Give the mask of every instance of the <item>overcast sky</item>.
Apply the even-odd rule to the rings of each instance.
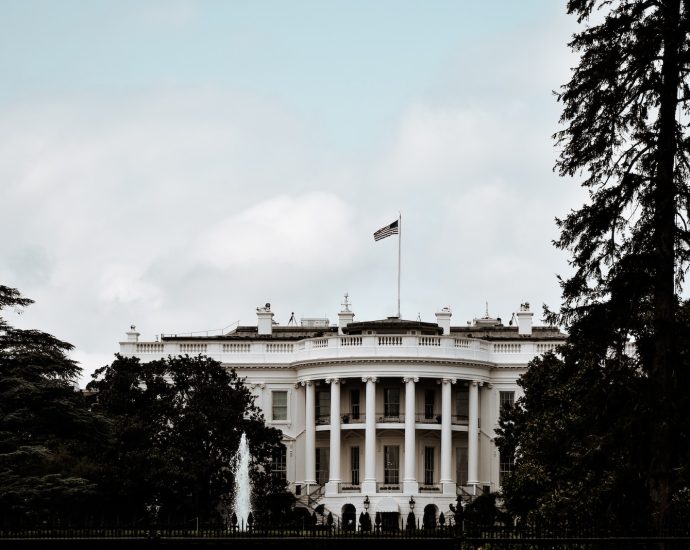
[[[556,273],[567,273],[567,255],[554,249],[555,219],[580,203],[583,196],[576,182],[559,179],[552,170],[557,154],[550,136],[558,128],[559,106],[551,92],[567,81],[574,59],[566,45],[576,25],[560,1],[548,0],[320,1],[65,0],[3,0],[0,29],[0,182],[0,281],[37,301],[20,317],[7,311],[11,324],[45,330],[77,346],[74,355],[84,366],[83,384],[93,370],[111,360],[130,323],[149,341],[157,334],[214,329],[235,323],[256,324],[255,307],[271,301],[278,322],[286,325],[293,310],[297,317],[327,316],[335,322],[344,291],[349,292],[357,320],[378,319],[396,313],[397,238],[374,242],[372,232],[402,215],[402,317],[434,321],[434,311],[449,305],[456,325],[488,312],[507,321],[522,301],[530,301],[539,319],[543,302],[557,308],[560,296]]]

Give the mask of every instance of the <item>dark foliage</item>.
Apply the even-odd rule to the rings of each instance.
[[[416,527],[416,520],[414,512],[410,511],[408,514],[406,521],[406,528],[408,531],[412,531],[417,528]]]
[[[572,254],[573,275],[561,281],[564,302],[558,314],[548,314],[551,322],[564,325],[570,334],[559,358],[552,356],[536,361],[523,383],[526,397],[503,421],[502,452],[517,452],[516,473],[505,482],[506,501],[513,512],[524,515],[530,510],[547,515],[588,514],[621,524],[664,521],[687,486],[688,430],[683,389],[687,382],[686,342],[682,342],[688,316],[681,310],[679,297],[690,257],[690,234],[687,225],[690,190],[688,185],[690,142],[688,135],[690,52],[690,1],[684,0],[569,0],[568,11],[586,24],[569,45],[580,57],[571,79],[557,96],[563,105],[562,130],[554,136],[561,149],[557,167],[563,176],[584,176],[583,185],[589,192],[589,202],[558,222],[561,233],[556,245]],[[637,353],[625,347],[630,340],[636,343]]]
[[[270,461],[274,448],[282,443],[280,431],[266,427],[249,391],[235,373],[209,357],[172,357],[143,364],[138,359],[118,356],[112,364],[97,371],[88,388],[97,391],[97,400],[93,408],[112,419],[114,427],[109,447],[101,458],[103,465],[100,487],[105,497],[109,497],[112,510],[126,510],[135,515],[141,514],[148,503],[159,503],[161,520],[177,522],[199,517],[202,522],[222,520],[223,509],[227,511],[232,495],[234,477],[230,467],[239,445],[241,434],[246,433],[253,461],[251,475],[259,496],[254,519],[258,522],[264,521],[287,501],[285,482],[271,476]]]
[[[58,519],[64,524],[81,515],[90,507],[95,494],[94,465],[89,456],[102,438],[107,426],[101,417],[91,414],[82,393],[75,390],[74,383],[81,369],[68,356],[71,345],[41,331],[18,329],[10,325],[4,317],[0,317],[0,516],[6,525],[31,525]],[[24,297],[15,289],[0,285],[0,311],[10,308],[18,312],[33,301]]]
[[[423,513],[422,524],[423,529],[436,529],[436,510],[434,506],[426,506]]]
[[[464,512],[464,518],[467,523],[476,526],[493,526],[499,524],[509,524],[509,516],[497,507],[497,495],[493,492],[480,495],[465,507]]]

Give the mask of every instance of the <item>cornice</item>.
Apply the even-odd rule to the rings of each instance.
[[[304,361],[292,363],[293,368],[297,369],[333,365],[394,364],[426,364],[450,366],[484,367],[494,368],[495,363],[477,361],[457,360],[442,358],[431,358],[421,357],[399,358],[392,357],[390,358],[339,358]]]

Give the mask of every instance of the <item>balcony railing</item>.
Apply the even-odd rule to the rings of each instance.
[[[440,492],[441,490],[441,485],[439,484],[423,484],[419,486],[419,492],[422,493],[429,493]]]
[[[381,412],[376,413],[376,424],[397,423],[405,423],[405,414],[401,413],[397,415],[388,415]],[[430,418],[424,413],[415,413],[415,423],[421,424],[438,425],[442,425],[442,415],[435,415]],[[341,425],[362,424],[366,424],[366,414],[360,413],[356,419],[351,413],[343,413],[341,416]],[[466,426],[470,423],[467,415],[452,415],[451,424],[454,425]],[[331,415],[317,415],[314,423],[318,426],[330,425]]]
[[[452,418],[452,423],[458,425],[468,425],[469,421],[469,417],[466,415],[453,415]]]
[[[428,414],[424,413],[416,413],[416,423],[435,424],[441,424],[442,419],[441,415],[433,415],[429,416]]]
[[[360,484],[346,483],[338,483],[338,493],[361,493],[361,488]]]
[[[376,487],[377,493],[402,493],[402,485],[399,483],[387,483],[377,482]]]
[[[358,413],[356,416],[351,413],[345,413],[341,415],[341,424],[364,424],[366,421],[366,415],[362,413]]]
[[[394,415],[394,411],[390,411],[386,412],[376,412],[377,423],[402,423],[405,421],[405,417],[404,413],[400,412]]]
[[[473,338],[462,338],[451,336],[391,335],[365,335],[357,336],[332,335],[320,337],[309,338],[295,342],[233,341],[195,340],[192,336],[188,341],[170,340],[159,342],[121,342],[122,355],[146,354],[159,356],[203,353],[222,361],[232,362],[235,355],[242,364],[288,363],[306,361],[317,358],[377,357],[427,357],[499,363],[527,362],[562,343],[561,341],[541,342],[488,342]]]
[[[425,413],[416,413],[416,423],[429,424],[442,424],[442,415],[438,414],[430,417]],[[468,425],[468,415],[451,415],[451,423],[454,425]]]

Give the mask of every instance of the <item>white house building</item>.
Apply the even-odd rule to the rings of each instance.
[[[162,335],[159,341],[142,342],[133,326],[120,346],[122,356],[138,356],[143,362],[171,355],[203,353],[236,370],[251,388],[269,424],[282,430],[285,452],[274,458],[274,469],[285,476],[298,498],[305,504],[321,503],[336,516],[351,518],[365,510],[384,513],[391,520],[401,513],[405,517],[412,506],[419,515],[428,506],[445,513],[458,496],[499,490],[502,474],[511,467],[511,460],[501,458],[493,441],[501,406],[514,401],[520,391],[516,383],[531,359],[558,346],[566,336],[555,327],[532,326],[533,315],[527,303],[521,305],[508,326],[488,316],[462,326],[451,326],[451,312],[447,307],[436,313],[436,323],[391,318],[357,323],[346,299],[336,327],[326,319],[309,318],[283,326],[276,325],[269,304],[257,309],[257,326],[239,326],[228,333],[215,336]]]

